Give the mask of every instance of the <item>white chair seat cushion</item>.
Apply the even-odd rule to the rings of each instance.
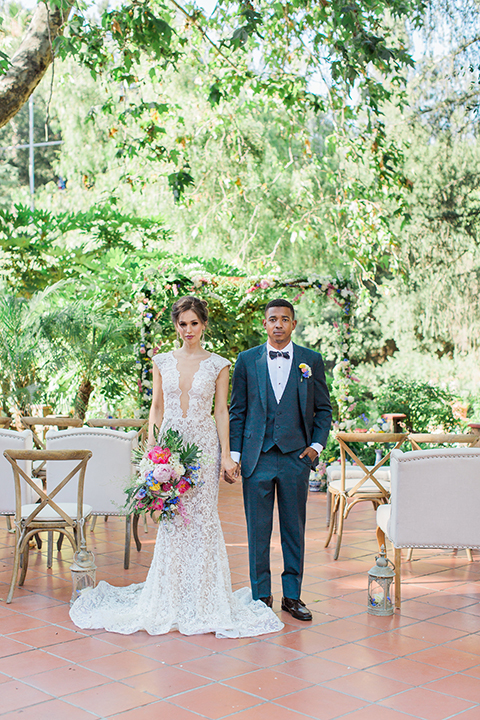
[[[378,486],[370,479],[365,481],[356,492],[360,494],[361,493],[367,494],[380,493]],[[345,483],[345,491],[348,492],[355,487],[357,483],[365,473],[355,478],[346,478]],[[332,480],[328,486],[331,492],[341,492],[341,480]],[[377,478],[381,486],[388,492],[390,492],[390,483],[388,480]]]
[[[333,481],[341,479],[341,469],[340,465],[332,465],[327,468],[326,476],[327,474],[327,482],[329,483]],[[358,466],[346,466],[346,478],[355,478],[359,479],[365,476],[364,470]],[[390,480],[390,468],[376,470],[375,477],[379,480]],[[368,470],[372,470],[374,466],[366,466]]]
[[[49,506],[45,506],[35,517],[34,520],[51,521],[56,521],[64,519]],[[77,503],[58,503],[67,515],[74,519],[76,518],[77,508]],[[38,506],[38,504],[27,504],[22,506],[22,518],[27,518]],[[86,518],[92,513],[92,506],[84,504],[83,507],[83,517]]]
[[[376,513],[376,519],[377,525],[385,534],[388,538],[388,527],[390,519],[391,513],[391,504],[383,504],[378,507]]]

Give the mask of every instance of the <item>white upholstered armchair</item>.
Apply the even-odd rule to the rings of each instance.
[[[32,433],[29,429],[22,432],[0,428],[0,516],[5,516],[7,520],[8,531],[12,531],[11,518],[15,516],[16,509],[15,488],[12,475],[12,470],[10,465],[3,455],[4,450],[31,450],[33,445]],[[32,489],[23,482],[22,487],[24,494],[24,502],[31,503],[37,501],[37,496],[34,496]],[[21,466],[27,475],[31,476],[31,461],[22,461]]]
[[[480,501],[480,448],[450,448],[452,449],[418,450],[404,453],[400,450],[393,450],[390,457],[391,485],[390,504],[379,506],[376,512],[378,545],[385,544],[385,535],[392,543],[395,550],[395,606],[399,609],[401,601],[401,548],[480,548],[480,524],[478,520],[478,509]]]
[[[132,462],[132,449],[137,446],[137,431],[126,432],[116,430],[84,427],[59,431],[49,430],[46,436],[46,446],[48,450],[87,449],[93,453],[88,464],[85,479],[84,494],[85,502],[93,507],[92,516],[125,516],[124,506],[126,498],[124,490],[135,471]],[[131,533],[131,516],[126,515],[124,567],[129,568]],[[134,534],[137,550],[141,550],[141,544],[138,538],[138,514],[134,518]],[[56,472],[56,467],[49,468],[47,463],[47,474]]]

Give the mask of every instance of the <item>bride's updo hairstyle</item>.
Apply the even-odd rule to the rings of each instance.
[[[181,314],[187,311],[192,310],[203,324],[206,325],[208,321],[208,307],[206,301],[194,296],[184,296],[175,301],[172,307],[171,316],[174,327],[178,324]]]

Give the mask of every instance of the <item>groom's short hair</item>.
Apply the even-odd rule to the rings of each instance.
[[[269,309],[273,307],[286,307],[290,309],[292,315],[292,319],[295,319],[295,311],[293,306],[290,302],[286,300],[281,298],[276,299],[272,300],[266,305],[265,310],[265,315],[267,314]]]

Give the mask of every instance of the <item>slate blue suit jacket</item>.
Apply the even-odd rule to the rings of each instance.
[[[248,477],[252,474],[258,461],[265,436],[267,411],[267,383],[270,382],[267,363],[266,343],[240,353],[236,362],[233,377],[230,410],[230,446],[232,451],[240,452],[242,456],[242,474]],[[297,377],[298,400],[300,405],[306,446],[314,442],[326,445],[331,423],[332,413],[322,357],[315,351],[293,344],[294,349],[291,370]],[[312,372],[312,377],[302,379],[302,374],[298,366],[302,363],[309,365]]]

